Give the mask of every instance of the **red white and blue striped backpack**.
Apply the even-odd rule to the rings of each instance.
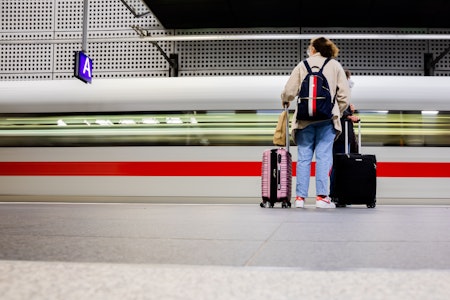
[[[330,60],[332,58],[327,58],[321,68],[317,72],[313,72],[307,61],[305,59],[303,62],[309,74],[304,79],[301,85],[297,101],[298,101],[297,120],[324,120],[331,119],[332,115],[332,110],[336,99],[331,97],[330,89],[327,80],[323,74],[323,69]],[[317,66],[312,68],[318,68]]]

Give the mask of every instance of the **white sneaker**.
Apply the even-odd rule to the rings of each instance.
[[[297,196],[295,202],[295,207],[298,208],[304,208],[304,205],[305,199],[302,197]]]
[[[323,197],[317,196],[316,201],[316,208],[336,208],[336,207],[335,203],[331,201],[331,198],[327,196],[325,197]]]

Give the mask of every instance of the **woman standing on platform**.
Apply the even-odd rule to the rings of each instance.
[[[332,112],[333,115],[331,120],[309,121],[296,119],[297,108],[294,115],[292,125],[292,134],[295,138],[294,140],[298,147],[298,156],[296,173],[296,194],[295,207],[303,209],[305,200],[308,195],[311,165],[314,153],[316,158],[316,208],[335,208],[335,204],[331,200],[329,196],[329,176],[333,162],[333,145],[334,141],[340,134],[342,130],[340,121],[343,111],[348,107],[350,94],[348,81],[342,66],[337,60],[331,59],[325,66],[323,70],[323,75],[327,80],[329,85],[332,98],[335,97],[335,103]],[[313,70],[315,68],[320,69],[327,58],[336,58],[338,54],[339,50],[333,42],[323,37],[319,37],[310,41],[307,52],[309,57],[306,60]],[[294,100],[298,94],[303,80],[308,74],[307,68],[302,60],[293,70],[282,92],[281,97],[283,106],[290,101]]]

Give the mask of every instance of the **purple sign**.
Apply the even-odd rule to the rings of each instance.
[[[75,66],[74,73],[75,77],[85,82],[86,83],[91,83],[92,81],[92,59],[85,54],[84,52],[80,51],[76,51],[75,54]]]

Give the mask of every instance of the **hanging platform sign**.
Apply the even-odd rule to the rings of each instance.
[[[76,51],[75,54],[75,62],[74,73],[75,77],[81,80],[86,83],[91,83],[92,81],[92,59],[88,56],[82,51]]]

